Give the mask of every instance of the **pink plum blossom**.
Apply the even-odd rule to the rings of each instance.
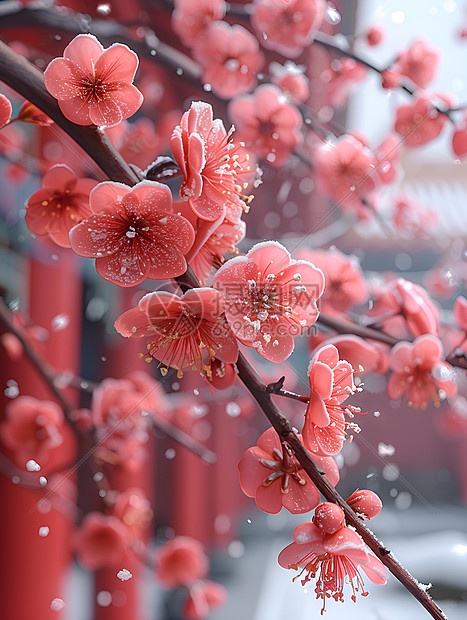
[[[373,518],[379,514],[382,508],[382,503],[377,494],[369,490],[362,490],[358,489],[352,493],[346,501],[349,506],[357,513],[364,516],[365,518],[369,519]]]
[[[324,0],[254,0],[252,7],[253,11],[251,18],[251,22],[259,40],[265,48],[271,49],[291,58],[297,57],[312,40],[324,17],[325,4]]]
[[[238,356],[238,347],[235,337],[221,316],[223,310],[220,295],[216,290],[209,288],[190,289],[181,297],[164,291],[151,293],[141,299],[138,306],[122,314],[115,323],[116,330],[125,337],[137,338],[146,337],[148,341],[147,350],[149,355],[154,357],[167,366],[175,368],[181,373],[186,366],[201,373],[211,373],[209,361],[215,357],[227,363],[235,363]],[[203,360],[203,350],[207,353],[209,359]]]
[[[136,538],[143,538],[150,524],[153,517],[153,511],[149,500],[141,489],[136,487],[130,487],[120,494],[117,499],[113,508],[113,514],[121,520],[128,529],[129,533]]]
[[[50,451],[59,446],[63,443],[63,435],[65,427],[65,418],[60,407],[55,402],[39,400],[31,396],[24,395],[19,397],[6,405],[5,412],[5,418],[0,427],[0,437],[4,445],[15,454],[15,461],[23,465],[32,458],[42,465],[48,462]]]
[[[436,138],[441,132],[447,121],[447,116],[437,111],[434,107],[435,99],[430,95],[423,94],[418,96],[413,102],[399,107],[396,112],[395,131],[403,137],[405,146],[412,148],[417,148],[426,144]],[[451,101],[443,96],[438,96],[440,104],[450,105]]]
[[[362,81],[366,76],[368,71],[366,67],[351,58],[345,57],[344,58],[328,60],[329,66],[321,72],[319,79],[324,90],[326,103],[331,106],[339,108],[345,104],[352,88],[356,84]]]
[[[207,580],[200,580],[189,587],[188,598],[182,609],[182,617],[191,620],[204,620],[209,614],[211,610],[223,605],[227,597],[227,590],[220,584]]]
[[[279,512],[283,506],[293,514],[302,514],[314,509],[320,501],[320,493],[286,445],[282,444],[275,430],[271,427],[260,436],[256,446],[248,449],[242,457],[238,465],[240,476],[240,484],[243,491],[248,497],[254,497],[258,508],[268,513],[275,514]],[[313,460],[319,469],[324,472],[328,481],[334,486],[339,482],[338,468],[332,458],[313,455]]]
[[[247,30],[239,25],[231,26],[225,22],[214,22],[207,27],[200,38],[195,43],[193,49],[194,58],[203,66],[202,82],[210,84],[214,93],[223,98],[230,99],[238,94],[250,91],[257,83],[256,75],[264,63],[264,58],[259,49],[258,40]]]
[[[432,232],[438,221],[437,213],[432,209],[420,204],[407,196],[401,196],[395,197],[392,216],[392,221],[399,235],[404,238],[417,238]]]
[[[326,285],[320,303],[321,311],[328,313],[339,313],[347,311],[354,306],[365,302],[368,296],[368,289],[359,262],[355,256],[347,256],[337,250],[306,250],[301,253],[301,258],[311,262],[323,272]]]
[[[405,395],[408,399],[410,406],[425,408],[428,402],[432,400],[439,405],[440,399],[440,391],[444,392],[444,397],[455,395],[457,388],[453,380],[451,366],[442,360],[443,350],[441,342],[437,337],[430,334],[426,334],[418,337],[413,343],[401,342],[395,345],[390,354],[389,364],[392,371],[387,384],[387,390],[390,398],[395,399]]]
[[[113,568],[124,561],[129,541],[128,531],[124,524],[115,516],[105,515],[99,512],[90,512],[85,517],[75,536],[75,548],[79,562],[84,568],[94,571],[104,568]]]
[[[318,516],[316,520],[320,527],[315,522],[298,525],[293,532],[293,542],[280,552],[278,562],[284,568],[299,571],[294,580],[301,577],[302,586],[317,577],[315,591],[317,598],[323,601],[322,614],[325,609],[326,600],[331,597],[338,601],[344,601],[344,584],[350,582],[352,590],[351,599],[355,602],[358,591],[363,597],[368,594],[364,589],[364,584],[360,569],[373,583],[381,585],[386,584],[386,569],[379,559],[370,551],[357,533],[346,526],[338,527],[344,521],[344,512],[337,506],[326,503],[322,512],[317,508]]]
[[[68,166],[62,165],[55,165],[43,177],[43,188],[34,193],[29,199],[26,205],[27,210],[25,220],[30,231],[38,235],[48,235],[54,242],[63,247],[70,247],[69,234],[70,230],[81,221],[92,214],[89,204],[89,196],[91,191],[98,183],[92,178],[78,178]]]
[[[174,0],[174,10],[172,14],[172,25],[175,32],[187,47],[191,47],[200,38],[204,36],[204,32],[211,22],[223,19],[226,9],[226,5],[224,0]]]
[[[304,102],[309,98],[310,92],[308,79],[304,74],[304,67],[298,65],[288,60],[284,65],[274,62],[269,65],[269,70],[272,83],[276,85],[284,91],[293,100],[300,102]]]
[[[4,95],[0,93],[0,129],[1,129],[10,122],[12,112],[12,108],[11,103],[8,98]]]
[[[395,68],[401,74],[407,77],[419,87],[424,89],[432,82],[435,77],[439,59],[439,52],[428,45],[424,40],[420,38],[414,41],[409,48],[401,53],[396,63]]]
[[[239,154],[239,146],[232,143],[232,130],[227,133],[220,119],[213,120],[212,108],[209,104],[201,102],[193,102],[189,111],[183,115],[180,125],[175,128],[171,140],[172,150],[184,177],[180,190],[180,195],[183,200],[187,201],[196,215],[203,220],[221,222],[225,216],[228,205],[244,208],[252,200],[241,193],[246,189],[241,178],[242,174],[250,171],[247,154]]]
[[[279,243],[270,241],[257,244],[244,256],[231,259],[220,268],[214,277],[213,285],[223,296],[226,318],[237,338],[247,346],[255,348],[262,357],[274,363],[283,362],[294,350],[294,336],[304,332],[315,323],[318,313],[316,302],[321,297],[324,287],[323,273],[310,262],[293,260],[287,250]]]
[[[59,107],[66,118],[79,125],[96,125],[104,127],[112,127],[131,116],[139,109],[143,101],[142,93],[132,84],[138,65],[138,56],[125,45],[116,43],[105,50],[94,36],[87,34],[78,34],[65,49],[63,57],[52,60],[44,72],[44,83],[50,94],[58,100]]]
[[[306,412],[304,426],[302,432],[305,447],[312,452],[328,456],[337,454],[341,450],[345,437],[345,429],[350,428],[356,432],[360,430],[355,423],[345,421],[345,415],[353,418],[355,413],[361,413],[360,409],[351,405],[343,405],[346,399],[357,391],[353,379],[355,371],[347,361],[339,359],[339,353],[336,347],[332,345],[327,345],[318,350],[310,362],[308,372],[311,390],[310,397]]]
[[[317,149],[313,160],[316,182],[321,191],[331,197],[343,208],[351,208],[360,203],[362,199],[369,199],[377,188],[380,181],[375,169],[377,162],[373,152],[359,140],[350,135],[343,135],[334,143],[325,142]]]
[[[260,158],[265,158],[270,164],[278,166],[282,165],[293,150],[302,143],[303,137],[300,131],[303,123],[301,115],[296,107],[287,102],[280,89],[273,85],[266,84],[258,87],[252,95],[239,96],[228,105],[228,113],[235,125],[239,138],[245,142],[247,148]]]
[[[90,205],[93,215],[73,228],[70,234],[71,247],[80,256],[96,258],[96,270],[102,277],[123,287],[135,286],[147,278],[160,279],[178,276],[186,270],[186,262],[184,256],[193,244],[194,230],[190,223],[184,218],[173,213],[171,192],[167,186],[156,182],[143,181],[132,187],[112,182],[101,182],[90,194]]]
[[[157,578],[164,587],[171,589],[181,586],[189,587],[199,580],[206,576],[208,568],[208,560],[201,543],[195,539],[185,536],[177,536],[162,546],[156,551],[155,560],[155,573]]]

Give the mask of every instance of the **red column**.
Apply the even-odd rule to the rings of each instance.
[[[49,607],[55,598],[63,599],[66,605],[64,578],[72,556],[70,541],[72,537],[73,519],[70,513],[65,514],[55,508],[55,500],[43,502],[38,510],[37,503],[45,494],[44,490],[32,490],[13,484],[11,475],[0,475],[0,490],[3,508],[0,512],[0,547],[2,551],[2,561],[0,565],[0,598],[3,618],[33,618],[37,620],[57,619],[57,612]],[[71,252],[37,241],[36,245],[47,259],[47,263],[32,259],[24,261],[25,286],[29,303],[23,304],[33,323],[47,328],[50,335],[45,348],[45,359],[56,368],[77,371],[79,360],[81,297],[81,281],[76,269],[76,258]],[[2,348],[0,352],[2,387],[9,378],[17,381],[21,395],[30,395],[40,399],[53,400],[53,396],[26,359],[16,362],[11,362]],[[73,459],[75,448],[74,437],[69,433],[49,464],[37,474],[47,476],[50,470]],[[49,527],[49,533],[45,537],[39,535],[39,527]],[[1,392],[2,412],[8,400],[3,394],[3,387]],[[62,321],[56,320],[54,324],[62,329],[53,329],[53,318],[62,314]],[[71,485],[69,480],[60,487],[62,491]],[[52,253],[59,257],[57,261],[50,260]],[[22,471],[26,472],[23,464]]]

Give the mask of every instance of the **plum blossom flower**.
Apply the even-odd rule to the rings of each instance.
[[[422,286],[401,278],[391,280],[383,285],[374,287],[374,303],[368,314],[372,317],[381,317],[380,324],[392,333],[391,327],[399,328],[399,322],[395,322],[398,318],[403,326],[407,328],[414,337],[424,334],[438,334],[439,311]]]
[[[162,546],[156,551],[155,560],[155,569],[156,577],[164,587],[171,589],[181,586],[189,587],[196,582],[206,576],[208,569],[208,560],[201,543],[193,538],[182,536],[177,536]]]
[[[400,236],[407,238],[416,238],[431,232],[436,225],[438,220],[437,213],[433,210],[421,205],[409,197],[401,195],[395,198],[394,206],[392,216],[392,220]]]
[[[65,427],[65,420],[62,410],[56,403],[49,401],[42,401],[30,396],[24,395],[17,398],[8,404],[5,409],[5,419],[0,426],[0,437],[5,447],[13,451],[17,462],[23,466],[28,460],[33,459],[42,465],[46,463],[49,457],[50,451],[62,444]]]
[[[425,89],[433,80],[435,76],[439,59],[439,52],[431,47],[422,39],[416,39],[409,48],[401,53],[395,65],[395,69],[401,74],[407,77],[419,87]]]
[[[147,278],[158,279],[174,277],[183,273],[186,269],[186,262],[184,256],[193,244],[194,236],[193,226],[184,218],[173,213],[171,192],[167,186],[156,182],[143,181],[130,188],[120,183],[106,182],[101,183],[90,193],[90,206],[93,214],[70,231],[70,241],[72,249],[81,256],[96,258],[96,270],[102,277],[123,287],[135,286]]]
[[[225,99],[229,99],[241,93],[250,91],[257,83],[256,75],[264,63],[264,58],[259,48],[258,40],[247,30],[239,25],[231,26],[225,22],[214,22],[205,29],[202,36],[194,43],[193,52],[194,58],[204,67],[202,81],[211,85],[213,92]]]
[[[90,512],[85,517],[75,536],[74,542],[78,560],[83,567],[93,571],[108,567],[112,568],[124,560],[129,539],[129,535],[126,527],[117,517],[96,512]]]
[[[174,0],[174,10],[171,18],[174,31],[180,38],[187,47],[191,47],[195,42],[204,32],[211,22],[223,19],[226,9],[226,5],[224,0]]]
[[[331,197],[343,208],[351,208],[360,203],[362,199],[370,199],[380,183],[378,175],[374,172],[377,162],[373,152],[359,140],[350,135],[343,135],[334,143],[324,143],[316,150],[314,159],[315,179],[321,191]]]
[[[50,94],[58,100],[58,104],[62,112],[67,119],[79,125],[96,125],[104,127],[112,127],[133,115],[140,107],[143,101],[142,93],[132,84],[138,65],[138,56],[124,44],[114,44],[105,50],[94,36],[87,34],[81,34],[76,36],[64,50],[64,57],[53,59],[44,72],[44,83]]]
[[[294,336],[304,332],[315,323],[318,313],[316,302],[321,297],[324,287],[323,273],[310,262],[293,260],[287,250],[279,243],[270,241],[257,244],[244,256],[231,259],[220,268],[213,279],[213,287],[222,294],[227,320],[237,338],[247,346],[255,348],[260,355],[271,362],[278,363],[285,360],[294,350]]]
[[[368,289],[359,262],[355,256],[347,256],[337,250],[306,250],[301,253],[301,258],[313,263],[317,267],[321,269],[324,275],[326,286],[320,302],[321,311],[335,313],[344,312],[356,305],[364,302],[368,295]]]
[[[260,436],[256,446],[248,449],[242,457],[238,465],[240,476],[240,484],[243,491],[248,497],[255,497],[256,504],[260,510],[268,513],[275,514],[279,512],[283,506],[293,514],[301,514],[314,509],[320,501],[320,493],[286,445],[282,444],[275,430],[271,427]],[[339,482],[339,470],[331,457],[321,457],[313,455],[313,460],[319,469],[324,472],[329,482],[334,486]]]
[[[0,130],[9,123],[11,118],[12,110],[11,102],[9,100],[6,96],[0,93]]]
[[[447,121],[447,116],[437,111],[434,106],[435,102],[433,96],[424,94],[417,97],[414,101],[409,104],[403,105],[398,108],[396,114],[396,119],[394,128],[396,132],[403,136],[405,145],[410,148],[417,148],[426,144],[436,138],[441,132]],[[438,95],[439,102],[448,106],[452,103],[446,96]]]
[[[160,416],[164,417],[169,408],[163,389],[152,377],[142,372],[134,372],[121,379],[106,378],[94,389],[90,413],[90,422],[94,426],[98,443],[96,451],[96,456],[105,462],[130,467],[144,457],[144,444],[147,439],[147,413],[155,417]]]
[[[325,4],[324,0],[254,0],[252,7],[253,11],[251,18],[251,22],[259,40],[265,48],[271,49],[291,58],[297,57],[312,40],[324,17]]]
[[[425,408],[429,400],[433,400],[437,407],[440,403],[440,397],[453,396],[458,389],[452,378],[451,366],[442,360],[443,350],[441,341],[437,337],[430,334],[418,336],[412,343],[406,342],[400,342],[392,349],[389,360],[389,365],[392,372],[388,380],[387,389],[390,399],[399,399],[403,394],[407,396],[409,406]]]
[[[377,494],[369,490],[362,490],[358,489],[352,493],[346,501],[349,506],[357,513],[364,516],[365,518],[369,519],[373,518],[379,514],[382,508],[382,503]]]
[[[78,178],[72,170],[66,165],[55,165],[44,176],[42,184],[43,188],[34,193],[29,199],[26,205],[27,210],[25,220],[30,231],[38,235],[48,235],[54,242],[63,247],[70,247],[69,234],[70,230],[81,221],[92,214],[89,204],[89,196],[91,191],[98,183],[92,178]]]
[[[299,102],[305,102],[308,98],[310,94],[309,84],[309,80],[304,74],[305,67],[297,65],[291,61],[287,61],[284,65],[274,62],[269,65],[269,70],[272,83],[276,85],[290,97]]]
[[[300,132],[303,122],[300,114],[296,107],[286,102],[285,98],[280,89],[273,85],[266,84],[258,87],[253,94],[236,97],[228,106],[228,113],[235,125],[239,137],[256,156],[266,158],[269,163],[278,166],[282,165],[292,151],[303,142],[303,137]]]
[[[324,90],[326,103],[333,107],[340,107],[345,105],[350,92],[353,86],[361,81],[367,76],[368,69],[353,59],[345,57],[339,59],[333,58],[332,61],[328,60],[329,66],[321,72],[319,79]]]
[[[188,597],[182,609],[182,617],[191,620],[203,620],[207,617],[211,610],[223,605],[227,597],[227,591],[221,584],[207,580],[200,580],[195,583],[189,588]]]
[[[181,297],[164,291],[150,293],[141,299],[138,306],[122,314],[115,323],[115,328],[122,336],[136,338],[147,337],[148,341],[147,348],[148,354],[159,360],[162,364],[178,369],[180,377],[185,366],[202,373],[211,374],[209,361],[215,357],[227,363],[235,363],[238,356],[238,347],[235,337],[221,316],[222,312],[222,305],[219,293],[212,288],[198,288],[189,290]],[[208,360],[203,360],[203,350],[209,355]]]
[[[358,591],[363,597],[369,593],[364,590],[364,584],[360,569],[373,583],[381,585],[386,584],[386,569],[379,559],[370,551],[357,533],[344,525],[344,512],[337,506],[326,502],[316,509],[317,516],[313,519],[313,523],[305,523],[297,526],[293,532],[293,542],[280,552],[278,562],[284,568],[300,571],[293,580],[300,578],[303,587],[312,579],[316,578],[315,594],[318,599],[323,599],[322,614],[325,610],[326,599],[331,597],[338,601],[344,601],[344,584],[349,583],[352,590],[351,599],[355,602]]]
[[[136,487],[130,487],[118,496],[117,500],[113,508],[113,514],[121,520],[125,525],[130,533],[137,538],[142,538],[150,525],[153,516],[153,512],[150,502],[142,490]]]
[[[305,416],[305,422],[302,432],[305,447],[312,452],[327,456],[336,454],[341,450],[345,437],[345,429],[349,428],[357,433],[360,429],[354,422],[346,422],[345,415],[353,418],[355,413],[361,413],[360,409],[354,406],[342,404],[348,397],[359,390],[354,383],[353,377],[355,372],[349,362],[339,359],[339,353],[336,347],[332,345],[326,345],[315,354],[309,365],[308,374],[311,390],[310,397]]]
[[[201,102],[193,102],[189,111],[183,115],[180,125],[175,128],[171,140],[171,147],[184,178],[180,190],[180,198],[187,201],[197,216],[203,220],[212,221],[224,218],[228,204],[243,208],[251,201],[251,197],[246,197],[242,193],[246,188],[240,177],[242,173],[250,171],[247,154],[239,155],[239,146],[232,142],[233,129],[227,133],[220,118],[213,120],[211,105]]]

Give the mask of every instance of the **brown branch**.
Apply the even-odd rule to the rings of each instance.
[[[412,576],[399,564],[388,550],[383,546],[369,529],[365,527],[358,517],[316,467],[312,459],[294,432],[290,423],[274,403],[266,386],[246,360],[240,353],[237,363],[239,377],[255,399],[278,434],[281,440],[287,442],[297,459],[325,498],[341,506],[346,515],[347,522],[354,527],[368,546],[390,571],[427,610],[436,620],[444,620],[445,616],[427,593],[419,588]],[[27,67],[27,61],[22,61],[18,67],[17,56],[2,44],[0,48],[0,78],[20,92],[28,90],[27,98],[55,120],[63,121],[63,117],[56,106],[51,106],[49,98],[45,96],[40,73]],[[95,148],[98,137],[97,133],[91,130],[82,134],[81,139],[86,151],[92,156],[102,152]],[[181,284],[188,287],[198,287],[199,283],[189,268],[186,273],[176,280]],[[121,181],[122,174],[128,178],[126,163],[122,170],[116,170],[116,177]],[[11,76],[18,68],[22,69],[17,76]],[[75,128],[70,137],[78,136]],[[115,164],[117,169],[120,160],[116,159]],[[9,63],[9,59],[14,60],[13,64]],[[35,78],[29,83],[31,77]],[[64,397],[60,394],[60,400]],[[84,129],[79,127],[80,132]]]

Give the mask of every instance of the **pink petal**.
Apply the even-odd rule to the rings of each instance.
[[[269,454],[269,456],[264,458],[271,458],[274,449],[278,449],[282,454],[282,449],[280,440],[277,433],[274,428],[270,427],[266,431],[262,433],[257,442],[258,447],[259,447],[263,450]]]
[[[391,351],[389,361],[389,365],[391,369],[395,371],[400,373],[405,372],[412,367],[413,363],[412,350],[412,345],[406,342],[400,342],[395,345]]]
[[[258,486],[255,498],[255,501],[259,509],[270,514],[278,514],[282,508],[282,503],[283,495],[281,491],[281,480],[277,479],[267,486],[262,485]],[[270,470],[271,474],[272,470]]]
[[[423,335],[416,339],[413,344],[412,354],[414,360],[420,359],[422,367],[431,369],[435,364],[440,362],[443,351],[442,345],[440,341],[437,337],[430,335]]]
[[[83,101],[80,96],[75,96],[68,99],[59,98],[58,104],[64,116],[73,123],[84,126],[91,125],[90,112],[89,104]]]
[[[280,321],[280,325],[284,328],[281,333],[277,332],[271,332],[271,338],[267,343],[264,338],[264,334],[260,333],[248,346],[254,346],[260,355],[272,363],[281,363],[290,356],[294,349],[294,339],[292,333],[283,333],[283,331],[290,327],[286,321]],[[274,325],[276,328],[277,324]]]
[[[73,250],[76,254],[85,257],[98,257],[110,255],[120,251],[124,243],[121,226],[111,215],[103,214],[105,215],[94,215],[75,226],[70,232],[70,243]]]
[[[271,459],[271,455],[256,446],[248,449],[243,455],[238,464],[238,468],[240,477],[240,485],[244,493],[249,497],[255,497],[257,489],[272,471],[272,470],[261,464],[259,459]]]
[[[118,317],[114,324],[116,331],[125,337],[130,338],[142,337],[148,335],[149,320],[145,312],[142,311],[138,306],[127,311]]]
[[[331,485],[336,486],[339,481],[340,477],[339,473],[339,469],[336,463],[332,457],[325,457],[316,455],[312,455],[312,458],[318,468],[324,471],[325,475],[327,479]]]
[[[289,253],[286,248],[277,242],[268,241],[256,244],[248,253],[247,257],[255,263],[261,273],[263,279],[270,273],[276,273],[287,268],[291,262],[291,258]]]
[[[102,213],[115,214],[115,203],[121,202],[122,198],[132,191],[132,188],[120,183],[106,181],[97,185],[92,191],[90,195],[90,208],[96,213]]]
[[[323,540],[323,534],[316,525],[310,522],[309,522],[298,525],[293,531],[293,539],[296,544],[309,546],[308,545],[317,543],[320,544]]]
[[[330,419],[326,406],[326,404],[318,394],[314,393],[312,389],[306,412],[305,425],[313,424],[320,427],[325,427],[329,425]]]
[[[366,563],[361,563],[361,567],[370,580],[374,583],[378,585],[384,585],[387,581],[387,570],[380,560],[369,551],[368,552],[368,558]]]
[[[74,63],[83,71],[92,74],[97,61],[104,49],[97,39],[93,35],[87,34],[79,34],[68,44],[63,53],[64,58],[71,60]]]
[[[330,366],[316,359],[312,364],[309,373],[310,384],[312,392],[318,395],[321,399],[326,400],[331,397],[334,380],[334,374]]]
[[[316,487],[311,481],[305,473],[301,472],[302,478],[306,480],[304,485],[299,483],[292,479],[289,480],[289,489],[287,493],[282,493],[282,505],[293,514],[302,514],[314,509],[320,503],[320,493]]]
[[[56,58],[49,64],[44,73],[44,83],[47,90],[51,95],[60,101],[64,100],[73,99],[77,108],[84,104],[80,94],[80,87],[87,74],[70,61],[64,58]]]
[[[131,83],[135,75],[139,62],[137,54],[131,50],[124,44],[115,43],[102,53],[95,64],[95,74],[105,82],[120,83]]]
[[[331,554],[345,556],[356,562],[364,564],[368,563],[368,549],[363,541],[357,533],[347,527],[343,527],[335,533],[325,536],[324,541],[324,547],[327,552]]]
[[[328,365],[330,368],[334,368],[337,364],[339,360],[339,353],[336,347],[332,345],[326,345],[320,349],[316,355],[316,359],[323,363]]]
[[[7,125],[11,119],[12,109],[11,103],[8,98],[4,95],[0,93],[0,129]]]
[[[43,187],[51,190],[65,192],[66,189],[72,189],[77,180],[77,178],[73,171],[66,165],[59,164],[52,167],[45,174],[42,181]]]
[[[186,271],[187,264],[179,249],[161,241],[153,247],[150,255],[146,260],[150,269],[146,272],[146,277],[153,279],[164,279],[178,276],[182,274]]]

